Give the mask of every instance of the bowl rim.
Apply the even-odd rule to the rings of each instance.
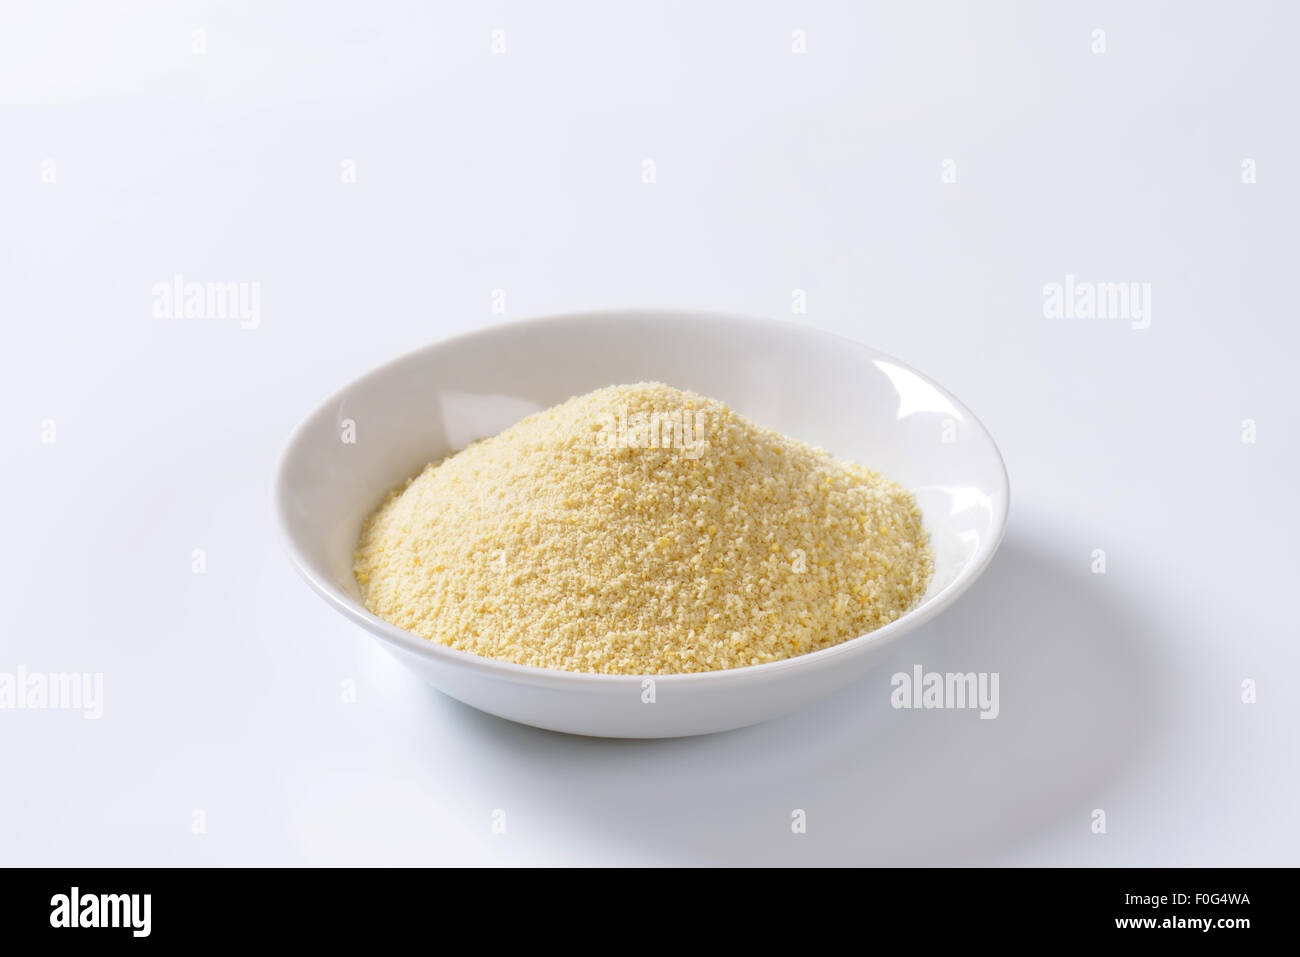
[[[454,667],[465,668],[523,684],[543,685],[565,684],[613,688],[652,679],[655,686],[765,681],[784,677],[787,672],[827,665],[840,656],[859,654],[923,625],[955,602],[985,571],[1004,537],[1009,514],[1010,484],[1005,462],[997,443],[983,422],[960,400],[939,383],[907,363],[850,337],[811,325],[793,325],[789,320],[692,309],[637,307],[547,314],[495,323],[439,339],[406,352],[359,375],[317,403],[292,429],[277,459],[272,480],[272,505],[281,543],[295,569],[327,603],[378,638],[401,649]],[[776,661],[719,670],[678,674],[612,674],[561,670],[507,662],[442,645],[399,628],[380,618],[316,574],[290,530],[287,511],[286,469],[308,428],[324,410],[334,407],[355,388],[425,354],[456,343],[530,327],[597,322],[619,322],[652,318],[769,326],[838,342],[909,371],[931,386],[968,419],[986,439],[998,466],[1000,484],[992,497],[994,533],[959,573],[929,600],[882,627],[819,650]]]

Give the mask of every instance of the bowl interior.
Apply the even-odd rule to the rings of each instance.
[[[719,399],[752,420],[880,472],[915,492],[935,551],[935,575],[921,607],[978,572],[996,546],[1005,522],[1008,489],[1000,454],[981,424],[947,392],[907,366],[861,345],[790,322],[684,314],[641,312],[566,316],[498,326],[418,350],[368,374],[322,404],[296,431],[281,462],[275,495],[283,529],[295,559],[317,584],[363,612],[351,567],[361,523],[388,491],[431,461],[500,431],[529,414],[603,386],[654,380]]]

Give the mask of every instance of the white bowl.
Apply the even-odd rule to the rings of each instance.
[[[691,735],[743,727],[782,715],[855,681],[870,669],[884,646],[924,624],[959,597],[986,567],[1001,540],[1008,510],[1008,482],[1001,456],[987,431],[957,399],[921,373],[866,346],[791,322],[692,313],[638,311],[566,315],[495,326],[420,349],[367,374],[322,404],[294,431],[279,465],[273,496],[290,558],[314,589],[339,611],[377,637],[394,656],[441,691],[476,708],[536,727],[587,735],[646,738]],[[527,415],[603,386],[656,380],[716,398],[757,422],[883,473],[915,493],[935,551],[935,578],[920,605],[893,623],[825,650],[778,662],[709,673],[655,676],[652,704],[642,677],[576,673],[511,664],[452,649],[400,630],[365,610],[351,568],[361,523],[391,489],[431,461],[502,430]],[[349,419],[356,442],[345,442]]]

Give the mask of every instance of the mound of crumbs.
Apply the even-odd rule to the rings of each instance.
[[[650,675],[714,671],[777,661],[823,649],[878,628],[900,617],[920,600],[932,575],[932,554],[918,507],[911,493],[881,475],[755,424],[718,401],[656,382],[600,389],[529,417],[430,466],[390,494],[363,525],[353,568],[366,606],[379,618],[434,642],[499,660],[566,671]]]

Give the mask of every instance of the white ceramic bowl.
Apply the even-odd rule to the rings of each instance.
[[[293,433],[275,476],[275,505],[288,553],[303,576],[335,608],[377,637],[396,658],[443,692],[476,708],[529,725],[578,734],[620,737],[669,737],[729,730],[777,717],[841,688],[868,672],[884,646],[922,625],[956,600],[986,567],[1001,540],[1008,510],[1008,481],[1000,453],[981,423],[947,391],[910,367],[863,345],[789,321],[746,319],[709,314],[641,311],[567,315],[500,325],[428,346],[372,371],[323,403]],[[445,647],[395,628],[364,609],[350,568],[361,523],[388,491],[429,462],[564,400],[602,386],[656,380],[722,400],[752,420],[881,472],[915,492],[935,551],[935,577],[923,601],[904,617],[869,634],[794,659],[718,672],[654,677],[654,703],[645,703],[643,677],[575,673],[510,664]],[[356,442],[343,441],[350,419]]]

